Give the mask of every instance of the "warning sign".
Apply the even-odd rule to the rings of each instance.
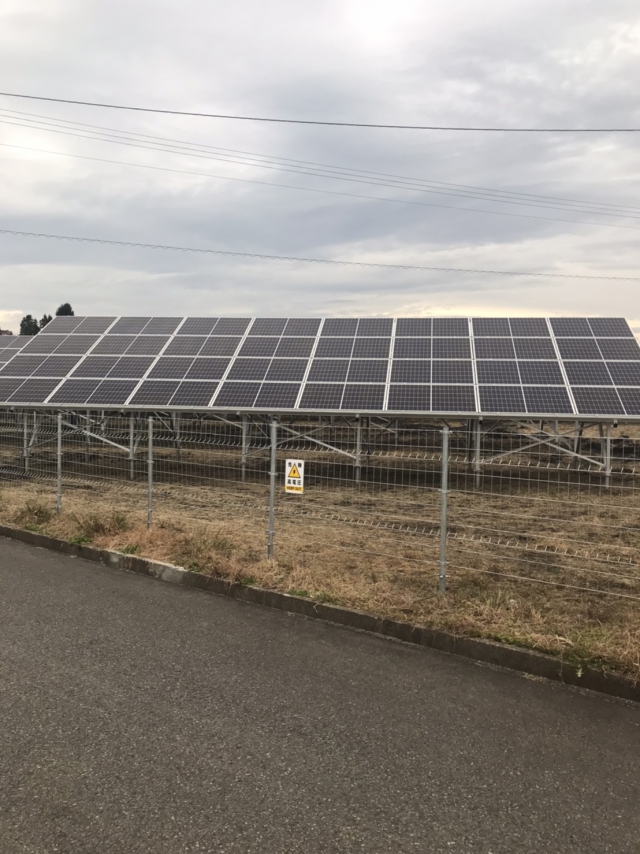
[[[285,471],[285,491],[291,493],[302,494],[304,491],[304,461],[287,459]]]

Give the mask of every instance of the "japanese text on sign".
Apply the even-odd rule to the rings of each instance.
[[[304,461],[287,459],[285,471],[285,491],[298,494],[304,493]]]

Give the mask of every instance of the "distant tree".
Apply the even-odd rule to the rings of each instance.
[[[20,322],[20,335],[36,335],[39,331],[39,327],[38,322],[31,314],[27,314]]]
[[[56,311],[56,316],[74,316],[74,312],[71,305],[69,303],[65,303],[60,305]]]
[[[39,330],[42,330],[47,324],[51,322],[52,318],[52,316],[50,315],[44,314],[39,324]]]

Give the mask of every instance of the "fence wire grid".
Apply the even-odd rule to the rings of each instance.
[[[0,474],[3,490],[16,503],[21,495],[49,495],[62,513],[69,503],[104,515],[120,509],[143,516],[152,527],[168,519],[207,525],[246,544],[246,556],[261,561],[268,551],[283,565],[340,566],[347,575],[375,574],[387,565],[405,573],[407,589],[426,593],[452,591],[464,596],[486,589],[520,590],[520,596],[545,595],[549,589],[594,600],[640,600],[640,499],[638,490],[640,439],[635,426],[620,424],[457,421],[446,424],[397,419],[320,417],[275,420],[265,417],[161,413],[28,411],[0,411]],[[304,495],[284,493],[285,459],[305,460]]]

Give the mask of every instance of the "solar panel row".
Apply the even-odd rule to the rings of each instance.
[[[522,414],[640,414],[640,349],[626,321],[618,318],[428,318],[332,318],[328,319],[246,318],[75,317],[57,318],[38,336],[19,339],[6,336],[6,347],[0,336],[0,403],[157,406],[277,409],[454,412]]]

